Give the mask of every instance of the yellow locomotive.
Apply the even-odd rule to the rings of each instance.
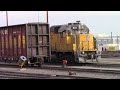
[[[88,32],[90,31],[89,28],[85,25],[80,23],[80,21],[78,21],[74,23],[69,23],[65,25],[57,25],[51,26],[50,30],[51,42],[51,48],[52,60],[54,61],[58,61],[67,60],[69,62],[81,62],[83,60],[86,62],[87,59],[93,59],[91,60],[96,59],[97,61],[99,56],[100,58],[100,53],[99,55],[97,48],[97,44],[96,40],[93,35]]]

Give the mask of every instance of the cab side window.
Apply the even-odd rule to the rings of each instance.
[[[69,32],[68,30],[68,36],[72,35],[71,34],[70,30]]]

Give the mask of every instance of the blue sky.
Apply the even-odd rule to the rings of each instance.
[[[89,28],[91,33],[96,34],[109,34],[109,36],[112,31],[113,35],[120,35],[120,11],[49,11],[49,21],[50,25],[65,24],[71,22],[73,22],[79,20],[83,23],[87,25]],[[39,14],[38,11],[10,11],[8,12],[9,20],[9,25],[19,24],[23,23],[34,22],[46,22],[46,12],[44,11],[39,11]],[[6,25],[6,21],[5,12],[1,12],[0,15],[0,26],[2,26]],[[39,16],[39,20],[38,18]]]

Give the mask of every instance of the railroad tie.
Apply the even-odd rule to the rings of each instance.
[[[69,71],[69,75],[76,75],[76,73],[71,71],[70,70],[69,68],[68,73]]]

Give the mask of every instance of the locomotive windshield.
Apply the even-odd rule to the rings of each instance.
[[[73,30],[78,30],[80,29],[76,26],[74,26],[70,28]]]
[[[79,23],[74,23],[72,24],[70,24],[72,25],[68,24],[69,26],[67,27],[71,27],[72,34],[88,34],[89,33],[89,29],[86,25]]]

